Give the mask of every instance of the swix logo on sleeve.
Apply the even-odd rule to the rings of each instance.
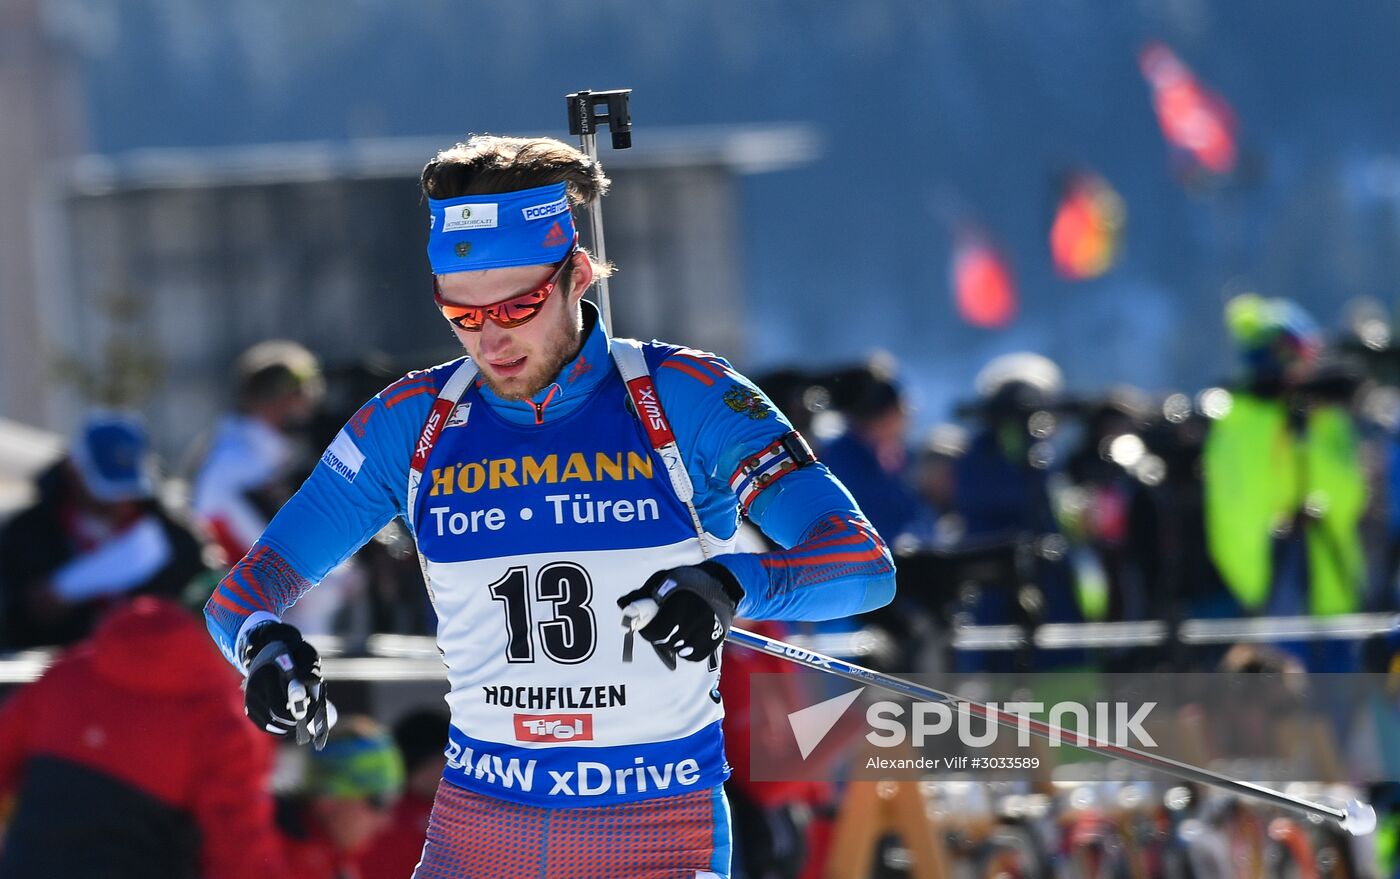
[[[632,400],[641,416],[641,420],[654,447],[658,448],[673,443],[675,439],[661,407],[655,386],[648,375],[631,380],[627,384]]]
[[[522,742],[576,742],[593,740],[592,716],[588,714],[558,714],[536,715],[514,714],[516,740]]]
[[[412,469],[422,472],[439,434],[453,407],[452,401],[440,398],[435,401],[430,414],[425,423],[415,447],[415,451],[411,463]]]

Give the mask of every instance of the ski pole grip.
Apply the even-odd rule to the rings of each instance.
[[[659,609],[659,605],[653,598],[643,598],[629,604],[622,610],[622,626],[629,631],[636,631],[646,626],[656,615]]]

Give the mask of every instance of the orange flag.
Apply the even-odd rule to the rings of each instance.
[[[1070,176],[1064,188],[1050,231],[1050,249],[1056,271],[1065,279],[1076,281],[1098,278],[1111,268],[1118,254],[1120,237],[1125,218],[1123,198],[1100,176],[1091,172],[1080,172]]]

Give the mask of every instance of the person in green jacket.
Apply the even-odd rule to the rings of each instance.
[[[1226,320],[1245,363],[1244,382],[1229,395],[1218,395],[1210,414],[1217,416],[1207,437],[1203,454],[1206,529],[1210,554],[1225,582],[1245,612],[1272,615],[1304,614],[1322,616],[1358,611],[1366,582],[1365,562],[1359,527],[1366,503],[1366,486],[1358,449],[1357,431],[1345,402],[1308,392],[1322,350],[1318,330],[1309,316],[1293,302],[1244,294],[1226,306]]]

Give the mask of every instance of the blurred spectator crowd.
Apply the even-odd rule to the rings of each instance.
[[[755,378],[855,497],[897,556],[901,586],[894,605],[867,618],[800,626],[809,634],[877,630],[891,646],[879,661],[896,670],[1019,671],[1091,665],[1110,670],[1213,669],[1225,653],[1183,652],[1178,644],[1120,647],[1110,651],[954,651],[952,634],[969,626],[1036,626],[1059,623],[1309,616],[1400,610],[1400,364],[1385,327],[1328,338],[1297,304],[1248,294],[1229,302],[1224,316],[1237,350],[1238,373],[1213,388],[1157,394],[1119,385],[1094,396],[1071,395],[1055,362],[1025,351],[987,362],[952,418],[911,443],[912,412],[895,364],[886,357],[822,370],[782,369]],[[127,858],[138,875],[280,875],[356,877],[407,876],[415,863],[442,762],[447,722],[439,707],[409,714],[390,732],[365,716],[343,717],[325,751],[307,754],[292,794],[275,803],[267,791],[274,765],[271,742],[243,720],[237,676],[218,656],[197,613],[222,573],[248,549],[358,405],[402,373],[392,364],[370,361],[326,375],[312,353],[292,342],[270,341],[248,350],[235,366],[230,409],[162,479],[140,418],[120,411],[89,412],[64,457],[36,477],[33,504],[0,524],[0,651],[71,646],[45,676],[0,706],[0,789],[18,798],[0,860],[0,876],[88,875],[78,857]],[[435,625],[407,530],[397,522],[386,527],[288,613],[308,636],[336,634],[352,653],[373,633],[431,635]],[[802,848],[823,847],[834,801],[830,785],[748,786],[742,760],[732,758],[739,875],[797,875]],[[1323,640],[1271,645],[1289,662],[1312,671],[1394,671],[1400,648],[1393,638],[1357,643]],[[127,822],[122,851],[106,854],[64,837],[87,825],[57,820],[75,789]],[[744,674],[725,676],[731,740],[748,736]],[[160,754],[172,769],[155,779],[145,770],[156,746],[203,742],[185,755]],[[772,658],[732,655],[737,669],[781,671]],[[168,838],[230,838],[241,845],[170,846]],[[228,775],[227,783],[184,784]]]
[[[1224,313],[1238,352],[1238,373],[1214,388],[1154,395],[1122,385],[1093,396],[1071,395],[1055,362],[1025,351],[987,362],[952,418],[911,443],[912,414],[894,362],[880,354],[863,363],[817,371],[782,369],[755,378],[841,479],[902,561],[898,617],[926,617],[938,630],[955,626],[1342,614],[1399,609],[1400,505],[1391,484],[1400,478],[1400,393],[1387,339],[1328,337],[1295,303],[1248,294],[1232,300]],[[316,462],[318,453],[361,403],[401,373],[391,364],[367,362],[326,375],[312,353],[292,342],[270,340],[245,352],[234,369],[231,410],[196,441],[166,480],[159,480],[148,438],[134,414],[91,412],[63,458],[37,477],[34,504],[0,525],[0,649],[70,644],[87,633],[104,608],[136,594],[194,598],[245,552]],[[435,627],[407,531],[396,521],[288,612],[303,632],[345,636],[353,647],[372,633],[431,634]],[[1309,669],[1339,669],[1340,657],[1309,656]]]
[[[1089,397],[1070,394],[1055,362],[1031,352],[1008,354],[986,363],[953,419],[908,445],[909,408],[891,363],[881,360],[816,375],[787,370],[761,379],[771,394],[801,425],[895,551],[901,569],[896,609],[881,616],[896,636],[911,636],[909,619],[929,620],[933,637],[961,626],[1216,619],[1240,617],[1321,617],[1398,609],[1397,562],[1400,558],[1400,445],[1393,354],[1387,340],[1347,334],[1331,339],[1293,302],[1247,294],[1229,301],[1224,316],[1237,350],[1238,372],[1213,388],[1155,395],[1123,385]],[[1213,668],[1219,654],[1186,655],[1163,648],[1097,654],[1091,664],[1114,670]],[[1356,671],[1361,657],[1355,645],[1278,643],[1312,671]],[[1032,670],[1091,661],[1079,652],[1056,658],[1032,651],[1019,657],[953,656],[957,670]]]
[[[224,571],[246,552],[316,459],[309,455],[326,388],[317,359],[298,344],[276,340],[253,347],[236,364],[234,408],[195,444],[182,479],[160,479],[146,429],[131,412],[89,412],[63,458],[37,476],[33,504],[12,516],[0,530],[0,641],[6,651],[67,647],[40,679],[13,692],[0,707],[0,795],[7,826],[0,852],[0,876],[304,877],[308,879],[386,879],[409,876],[418,860],[436,786],[442,774],[449,719],[441,703],[404,713],[391,732],[367,715],[342,716],[323,751],[283,751],[245,719],[239,674],[211,646],[201,608]],[[309,634],[369,630],[362,604],[373,567],[392,569],[397,555],[374,551],[379,544],[337,569],[291,614]]]

